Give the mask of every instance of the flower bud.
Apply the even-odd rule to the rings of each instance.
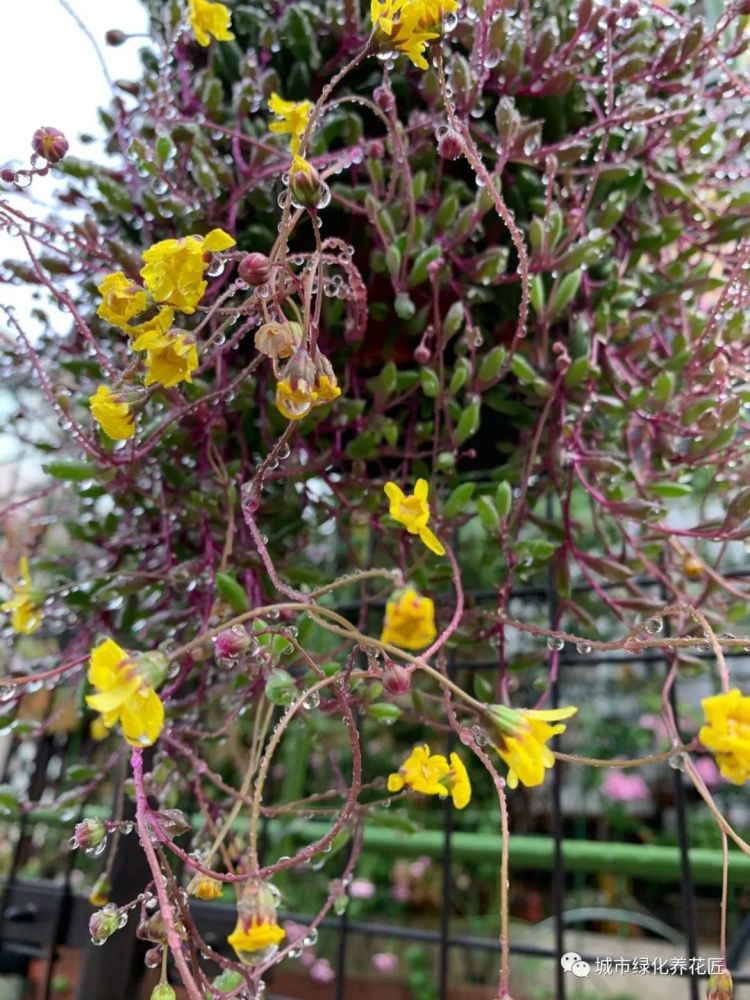
[[[262,325],[255,334],[255,346],[259,352],[275,360],[287,358],[291,356],[301,342],[302,338],[302,328],[298,322],[278,323],[270,322]]]
[[[52,164],[57,163],[63,159],[68,152],[69,146],[67,139],[61,131],[52,127],[41,127],[34,132],[31,145],[35,154]]]
[[[120,913],[114,904],[109,904],[103,908],[93,913],[89,921],[89,930],[93,944],[98,946],[102,945],[118,930],[123,926],[127,919],[127,915]]]
[[[100,907],[106,906],[110,901],[109,897],[111,890],[111,886],[109,880],[103,873],[99,877],[94,884],[89,895],[88,900],[93,906]]]
[[[454,160],[459,158],[462,154],[464,148],[464,144],[460,135],[454,130],[450,128],[446,128],[439,137],[438,142],[438,152],[441,158],[448,160]]]
[[[70,842],[71,848],[81,848],[88,854],[100,855],[106,846],[107,830],[103,821],[95,818],[86,818],[75,826],[73,837]]]
[[[686,578],[690,580],[698,580],[702,578],[704,573],[704,564],[695,554],[688,554],[683,561],[683,573]]]
[[[123,44],[129,37],[126,33],[118,29],[110,29],[105,34],[105,40],[106,44],[112,47],[117,47]]]
[[[157,968],[162,964],[164,952],[163,946],[156,946],[147,950],[144,956],[144,963],[147,968]]]
[[[136,664],[138,673],[143,680],[152,688],[157,689],[163,682],[167,674],[169,662],[167,656],[159,650],[134,653],[133,658]]]
[[[153,989],[150,1000],[176,1000],[176,994],[174,989],[168,983],[160,983]]]
[[[188,893],[197,898],[206,901],[210,901],[220,898],[222,894],[222,884],[217,880],[201,874],[197,874],[191,880],[188,886]]]
[[[374,89],[373,94],[373,98],[378,106],[384,111],[389,112],[395,105],[395,98],[392,90],[388,87],[381,85]]]
[[[167,928],[161,913],[157,911],[155,914],[143,916],[136,929],[136,935],[140,940],[144,940],[159,944],[164,944],[167,940]]]
[[[218,660],[226,662],[235,660],[252,647],[257,645],[257,641],[247,631],[242,625],[236,625],[223,631],[214,637],[214,651]]]
[[[411,682],[411,674],[405,667],[390,660],[387,660],[382,673],[381,678],[384,690],[391,695],[396,696],[406,694],[410,690]]]
[[[733,982],[729,971],[725,969],[720,973],[711,975],[708,980],[707,987],[707,1000],[732,1000],[733,994]]]
[[[327,186],[321,179],[317,170],[302,157],[294,156],[289,177],[289,188],[293,204],[297,207],[311,209],[324,208],[330,200],[330,192]]]
[[[270,260],[267,255],[259,252],[252,252],[245,255],[240,262],[238,269],[239,277],[251,286],[257,286],[265,284],[268,280],[270,275]]]
[[[168,837],[173,838],[192,830],[191,825],[182,810],[174,808],[169,808],[153,813],[162,830]]]

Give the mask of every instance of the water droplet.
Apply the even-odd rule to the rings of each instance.
[[[320,703],[320,694],[318,690],[313,690],[307,695],[303,701],[302,706],[304,709],[311,710],[317,708]]]
[[[549,636],[547,639],[546,644],[549,649],[553,651],[559,651],[563,649],[565,644],[563,639],[557,636]]]
[[[655,616],[647,620],[644,625],[644,629],[648,634],[653,635],[658,634],[663,629],[663,620],[659,617]]]
[[[218,255],[213,255],[211,260],[207,269],[207,274],[211,277],[215,277],[221,275],[225,269],[226,263],[225,259]]]
[[[486,746],[488,742],[488,736],[479,724],[471,727],[471,734],[474,741],[477,746],[482,747]]]
[[[590,642],[586,641],[581,641],[576,644],[576,649],[579,654],[584,655],[590,653],[592,650],[592,646]]]

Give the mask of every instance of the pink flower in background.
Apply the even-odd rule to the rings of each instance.
[[[721,777],[717,767],[712,757],[708,756],[700,756],[694,759],[695,768],[708,788],[714,787],[721,783]]]
[[[310,969],[310,974],[312,978],[318,982],[325,983],[335,980],[335,973],[330,963],[327,959],[323,958],[315,961]]]
[[[349,888],[349,894],[352,898],[367,899],[371,898],[375,892],[375,885],[369,879],[361,878],[355,878],[352,882]]]
[[[639,723],[640,727],[646,730],[651,730],[658,739],[667,739],[667,732],[665,724],[661,716],[651,713],[644,713],[639,719]]]
[[[307,931],[305,926],[292,921],[285,921],[283,926],[287,936],[287,944],[293,944],[306,936]]]
[[[386,952],[372,954],[372,963],[375,969],[382,973],[391,973],[395,972],[398,966],[398,959],[395,954]]]
[[[428,856],[421,856],[409,865],[409,872],[412,877],[417,879],[422,877],[430,867],[431,861]]]
[[[648,800],[650,796],[649,788],[643,777],[639,775],[625,773],[619,770],[615,770],[608,773],[601,785],[601,791],[608,797],[616,801],[625,802]]]

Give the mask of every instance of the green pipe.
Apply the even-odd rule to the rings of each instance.
[[[564,840],[563,857],[566,871],[626,875],[662,882],[679,881],[681,869],[680,851],[677,847],[643,844],[603,843],[587,840]],[[427,856],[439,858],[443,848],[443,832],[434,830],[407,833],[365,825],[363,851],[404,857]],[[512,869],[551,870],[554,862],[554,839],[544,836],[510,835],[509,864]],[[494,834],[454,832],[452,836],[452,855],[459,862],[499,862],[502,838]],[[702,884],[721,884],[722,855],[719,849],[693,848],[689,851],[693,880]],[[731,885],[750,885],[750,858],[738,851],[729,851],[729,880]],[[326,824],[315,822],[303,822],[294,826],[295,839],[301,842],[313,842],[323,836],[328,828]]]
[[[679,848],[662,845],[566,840],[562,841],[564,865],[567,872],[614,874],[650,879],[659,882],[678,882],[682,873]],[[442,830],[424,830],[412,833],[365,824],[363,848],[366,852],[402,857],[427,856],[440,859],[444,841]],[[516,870],[548,871],[552,869],[554,860],[554,839],[544,836],[510,835],[509,866]],[[456,860],[466,862],[499,862],[502,838],[497,834],[454,832],[452,836],[452,854]],[[273,842],[278,846],[279,839],[289,837],[297,843],[312,843],[323,837],[329,828],[328,824],[311,821],[284,821],[270,820],[269,831]],[[689,852],[693,881],[706,885],[721,885],[722,855],[719,849],[693,848]],[[750,858],[737,850],[729,850],[729,883],[733,886],[750,885]],[[62,825],[58,811],[40,809],[28,814],[31,821]],[[106,815],[102,809],[87,809],[87,815]],[[196,826],[202,821],[197,817]]]

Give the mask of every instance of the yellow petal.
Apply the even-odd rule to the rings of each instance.
[[[439,556],[443,556],[445,553],[445,548],[430,529],[426,527],[420,528],[419,535],[421,540],[432,552]]]
[[[417,480],[414,490],[414,496],[421,501],[427,501],[428,493],[429,488],[428,483],[425,479],[421,478]]]
[[[389,481],[384,486],[384,491],[393,506],[401,503],[405,497],[405,495],[401,489],[396,483]]]
[[[236,245],[236,240],[223,230],[218,227],[208,233],[203,240],[204,249],[211,252],[219,252],[230,248]]]

